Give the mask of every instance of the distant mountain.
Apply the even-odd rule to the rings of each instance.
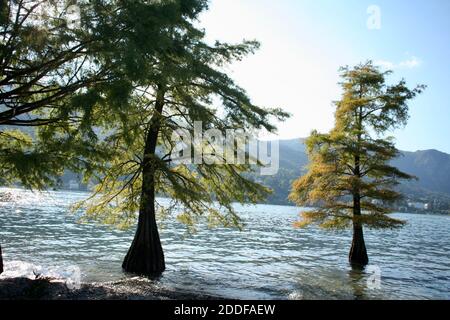
[[[446,198],[450,200],[450,155],[436,150],[424,150],[426,151],[406,152],[402,152],[402,156],[394,160],[392,163],[406,173],[416,176],[420,180],[403,182],[399,188],[409,199],[416,201],[430,201],[434,199]],[[304,139],[295,139],[291,140],[279,140],[280,152],[280,168],[278,174],[271,176],[258,176],[256,179],[263,184],[273,189],[275,191],[268,200],[269,203],[280,204],[289,204],[287,199],[293,180],[305,172],[305,167],[308,163],[308,159],[305,148]]]
[[[436,150],[424,150],[426,151],[406,152],[402,152],[402,157],[398,158],[393,161],[394,165],[400,168],[405,172],[409,173],[419,178],[419,181],[411,181],[406,184],[406,187],[423,189],[423,191],[443,193],[444,194],[450,195],[450,155]]]
[[[403,171],[420,179],[404,182],[397,188],[406,196],[408,201],[401,206],[408,206],[407,202],[417,202],[430,204],[430,210],[450,212],[450,155],[445,153],[434,150],[424,150],[426,151],[406,152],[402,152],[401,156],[393,161],[393,165],[397,166]],[[295,139],[291,140],[279,140],[280,161],[278,173],[272,176],[263,176],[251,173],[250,178],[272,189],[273,193],[269,197],[266,202],[271,204],[292,205],[287,199],[291,188],[292,182],[301,175],[305,173],[308,162],[305,145],[305,139]],[[81,184],[78,175],[68,171],[62,178],[64,188],[86,190],[87,186]]]

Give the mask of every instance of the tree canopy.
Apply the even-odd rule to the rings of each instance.
[[[171,44],[163,34],[162,30],[184,24],[184,18],[193,16],[206,5],[204,1],[186,1],[182,3],[167,1],[152,3],[145,1],[76,1],[78,17],[71,17],[73,1],[47,1],[11,0],[1,2],[0,41],[0,62],[2,66],[0,78],[0,156],[2,164],[1,183],[21,182],[26,187],[41,188],[59,183],[57,178],[67,168],[74,171],[93,170],[92,165],[103,156],[91,118],[94,113],[119,112],[130,97],[134,86],[140,86],[139,81],[153,72],[151,58],[156,51],[164,53]],[[79,19],[78,23],[72,23],[74,18]],[[99,106],[102,102],[104,108],[100,111]]]
[[[386,85],[385,78],[391,71],[382,72],[370,62],[352,68],[346,67],[341,69],[342,85],[344,92],[342,99],[337,102],[335,127],[326,135],[314,131],[306,143],[311,162],[307,174],[294,182],[290,198],[300,204],[320,204],[320,208],[304,214],[304,224],[318,220],[325,227],[337,227],[348,225],[353,219],[353,196],[358,193],[361,200],[361,209],[365,214],[357,219],[371,227],[394,227],[402,223],[385,215],[390,211],[385,205],[399,199],[402,195],[392,189],[400,180],[414,178],[390,165],[389,161],[398,156],[399,152],[395,147],[393,138],[382,136],[386,131],[404,126],[408,119],[408,102],[423,90],[424,86],[419,86],[411,90],[407,88],[404,79],[394,86]]]
[[[163,43],[169,44],[165,50],[146,56],[145,64],[150,67],[140,66],[138,70],[147,70],[138,81],[130,81],[130,96],[119,112],[105,112],[101,105],[109,106],[108,101],[97,101],[95,106],[98,117],[93,116],[92,125],[103,128],[104,140],[111,153],[101,169],[86,175],[86,179],[94,179],[99,182],[92,198],[79,205],[87,205],[87,217],[114,224],[127,225],[133,222],[140,207],[143,185],[143,171],[150,162],[155,176],[155,193],[171,198],[173,206],[182,207],[178,220],[192,226],[199,216],[207,216],[210,223],[231,226],[239,225],[239,220],[232,207],[232,202],[253,202],[263,199],[269,190],[245,178],[243,173],[252,169],[249,164],[176,164],[171,157],[174,148],[173,133],[181,128],[193,136],[194,122],[201,121],[204,130],[214,128],[225,136],[229,129],[240,129],[247,131],[262,129],[274,132],[275,128],[271,121],[276,119],[282,120],[288,116],[279,109],[262,108],[253,104],[245,91],[236,84],[224,71],[225,66],[254,52],[260,45],[255,41],[246,41],[235,45],[217,42],[211,45],[204,41],[204,32],[193,25],[191,17],[186,17],[183,25],[170,28],[160,35]],[[154,131],[156,135],[152,150],[148,150],[149,133]]]
[[[272,121],[285,119],[288,115],[279,108],[263,108],[253,104],[244,89],[240,88],[225,72],[225,67],[253,52],[260,46],[255,40],[234,44],[216,42],[212,44],[205,42],[205,32],[196,26],[196,18],[207,6],[207,1],[202,0],[149,2],[150,1],[94,1],[88,11],[98,15],[87,19],[89,28],[98,31],[98,37],[104,40],[95,46],[93,65],[107,70],[109,78],[71,94],[68,102],[70,114],[65,118],[38,128],[38,138],[50,147],[69,153],[74,157],[64,165],[83,175],[86,182],[97,181],[93,196],[77,206],[86,208],[85,218],[127,227],[138,219],[136,236],[124,263],[124,270],[145,274],[161,273],[165,267],[155,215],[156,195],[164,195],[172,199],[172,205],[162,211],[178,206],[179,220],[191,226],[201,217],[205,217],[210,225],[240,226],[240,221],[233,209],[232,202],[255,202],[265,197],[270,190],[245,178],[244,173],[251,169],[250,164],[175,163],[170,157],[176,145],[172,138],[174,132],[181,129],[193,135],[194,122],[201,122],[204,130],[213,129],[225,136],[230,129],[276,131]],[[204,153],[203,144],[194,147]],[[77,122],[69,119],[74,115],[78,117]],[[216,145],[211,142],[209,146],[213,151]]]

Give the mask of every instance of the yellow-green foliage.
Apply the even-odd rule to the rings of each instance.
[[[62,166],[58,163],[60,159],[57,154],[49,154],[46,150],[44,146],[38,143],[34,143],[31,135],[19,130],[6,130],[0,132],[0,184],[5,185],[20,182],[24,185],[30,188],[42,189],[46,186],[57,183],[54,177],[62,174]]]
[[[391,137],[384,137],[386,131],[406,124],[408,117],[408,102],[423,90],[425,86],[419,86],[411,90],[407,88],[403,80],[394,86],[385,85],[385,78],[391,72],[382,72],[369,61],[352,68],[341,68],[343,95],[341,100],[336,103],[335,126],[327,135],[314,131],[306,142],[310,161],[308,172],[293,183],[290,199],[299,205],[313,206],[317,209],[301,213],[301,219],[295,226],[303,227],[316,223],[325,228],[342,228],[351,226],[353,221],[375,228],[393,228],[402,226],[403,222],[386,215],[390,213],[389,205],[402,197],[394,188],[398,184],[400,179],[409,179],[414,178],[390,165],[390,161],[399,155]]]
[[[233,202],[243,203],[260,201],[269,193],[268,189],[245,178],[245,173],[252,169],[250,165],[224,164],[175,164],[170,158],[173,147],[172,134],[175,130],[184,129],[193,134],[195,121],[201,121],[204,130],[213,129],[219,130],[224,135],[231,129],[276,131],[272,119],[284,120],[288,115],[278,108],[264,108],[253,104],[245,92],[223,70],[230,62],[241,59],[256,50],[260,45],[253,40],[234,45],[222,43],[207,44],[204,39],[204,32],[196,28],[193,23],[197,16],[206,6],[206,1],[200,0],[185,1],[177,0],[158,5],[156,12],[152,4],[145,1],[138,1],[124,9],[123,15],[130,11],[130,28],[136,33],[123,45],[119,42],[119,49],[112,49],[117,57],[124,57],[126,62],[120,70],[123,74],[122,83],[111,87],[108,95],[94,95],[92,100],[81,99],[90,107],[88,127],[101,130],[103,145],[99,144],[99,150],[103,150],[104,157],[90,161],[95,170],[84,171],[86,180],[95,180],[98,184],[92,197],[75,208],[86,208],[86,219],[92,219],[111,224],[128,225],[135,220],[143,197],[142,190],[153,190],[142,181],[149,176],[154,176],[155,194],[167,197],[172,203],[170,208],[160,208],[163,216],[168,216],[168,211],[176,212],[179,221],[192,227],[202,220],[210,227],[219,225],[240,227],[241,222],[233,208]],[[158,133],[156,152],[145,153],[149,133],[156,129]],[[158,37],[156,42],[149,37],[147,28],[156,23],[167,23],[168,27],[157,28],[154,37]],[[141,20],[131,17],[131,13],[139,16]]]

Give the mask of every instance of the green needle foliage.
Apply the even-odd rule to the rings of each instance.
[[[185,164],[173,165],[170,156],[175,146],[171,136],[175,130],[184,129],[193,136],[194,121],[202,121],[204,130],[214,128],[225,136],[228,129],[243,129],[248,131],[263,128],[272,132],[276,129],[269,121],[269,116],[283,119],[286,115],[278,109],[264,109],[253,105],[244,91],[240,88],[225,74],[212,66],[220,67],[253,51],[259,45],[253,41],[234,46],[221,44],[209,46],[200,41],[204,34],[194,28],[179,46],[180,39],[174,38],[174,45],[179,47],[178,51],[168,56],[164,54],[154,57],[155,63],[149,78],[147,87],[136,87],[130,100],[125,113],[100,114],[100,120],[105,122],[104,139],[110,147],[112,156],[96,174],[94,178],[100,182],[96,187],[95,196],[88,201],[87,216],[103,222],[125,226],[135,221],[135,215],[138,211],[142,186],[142,174],[145,158],[144,152],[149,133],[157,123],[158,139],[155,150],[151,150],[148,156],[155,172],[155,192],[168,197],[184,209],[178,218],[192,227],[199,216],[207,216],[210,223],[215,225],[219,223],[228,226],[239,226],[238,219],[231,206],[233,201],[244,203],[262,200],[267,193],[267,189],[244,178],[242,174],[252,168],[247,164],[204,164],[195,165]],[[216,202],[226,210],[223,216],[212,202]]]
[[[171,136],[176,130],[183,129],[193,135],[195,121],[201,121],[204,130],[215,129],[224,136],[231,129],[240,129],[249,132],[253,130],[264,130],[276,132],[272,120],[284,120],[288,115],[279,109],[268,109],[254,105],[244,90],[237,85],[224,71],[229,64],[255,51],[260,45],[253,40],[234,45],[217,42],[211,45],[204,41],[205,33],[194,25],[199,14],[207,8],[207,2],[199,0],[150,2],[144,1],[131,1],[122,7],[118,15],[123,24],[125,37],[111,48],[111,53],[100,58],[106,61],[120,57],[120,63],[113,63],[114,71],[121,75],[121,81],[107,86],[105,94],[100,94],[94,89],[88,100],[84,94],[79,100],[90,113],[85,127],[77,127],[78,132],[93,134],[92,140],[98,141],[97,150],[103,155],[103,159],[88,159],[91,166],[81,170],[87,181],[98,181],[93,197],[75,206],[75,210],[82,207],[86,209],[85,219],[126,227],[138,221],[136,235],[123,266],[126,271],[144,274],[157,274],[164,271],[165,265],[156,222],[157,209],[165,215],[175,207],[179,221],[192,227],[201,221],[211,226],[218,225],[240,227],[241,223],[232,206],[233,202],[248,203],[263,199],[269,193],[268,189],[245,178],[244,173],[252,169],[249,164],[177,164],[172,161],[171,156],[175,146]],[[61,130],[47,125],[42,134],[56,142],[62,134]],[[172,201],[171,206],[163,208],[156,203],[156,195],[164,195]],[[216,148],[213,142],[209,148]],[[198,150],[203,146],[194,146]],[[155,40],[158,46],[155,50]]]
[[[94,17],[101,17],[103,13],[84,1],[77,2],[84,21],[87,16],[97,22],[82,27],[72,27],[68,22],[72,1],[52,1],[10,0],[1,2],[0,15],[0,139],[1,184],[8,184],[19,182],[26,187],[41,189],[58,184],[58,178],[64,171],[64,167],[79,166],[83,165],[82,157],[92,151],[89,139],[84,139],[73,130],[69,132],[67,128],[82,124],[89,117],[89,110],[85,110],[78,102],[82,96],[89,98],[89,89],[96,88],[99,93],[105,83],[111,83],[118,78],[111,70],[111,65],[99,62],[98,56],[107,49],[103,44],[105,40],[101,32],[104,28],[103,21]],[[39,140],[35,127],[54,126],[66,128],[65,139],[53,144],[43,136]]]
[[[96,172],[102,172],[104,162],[112,159],[118,153],[104,137],[116,127],[112,121],[117,118],[125,121],[130,114],[129,106],[139,87],[148,85],[154,75],[155,54],[169,55],[171,50],[177,50],[168,34],[186,25],[185,20],[193,17],[205,7],[204,1],[126,1],[104,0],[54,1],[11,0],[0,2],[0,174],[0,183],[7,184],[18,182],[27,187],[41,189],[58,184],[58,177],[67,169],[84,173],[88,177]],[[70,14],[75,4],[79,17]]]
[[[109,1],[104,0],[80,1],[56,1],[10,0],[0,2],[0,141],[1,183],[8,184],[19,182],[24,186],[39,189],[58,184],[58,178],[66,169],[91,172],[96,169],[94,165],[110,151],[106,148],[101,149],[95,125],[108,125],[104,120],[99,120],[97,116],[111,112],[120,113],[128,101],[135,86],[139,86],[152,72],[153,55],[155,51],[164,52],[172,45],[162,31],[184,23],[184,17],[193,16],[204,4],[187,1],[180,3],[165,1]],[[71,7],[75,3],[79,12],[79,21],[72,23]],[[103,103],[102,109],[98,108],[99,103]]]
[[[343,95],[341,100],[336,103],[335,126],[327,135],[314,131],[306,143],[310,161],[307,174],[301,177],[293,183],[290,199],[300,205],[312,205],[318,208],[303,212],[297,226],[302,227],[315,223],[325,228],[342,228],[354,226],[354,237],[349,261],[358,264],[367,264],[368,260],[361,227],[378,228],[400,228],[405,222],[387,216],[390,212],[389,204],[401,198],[401,194],[395,191],[395,187],[401,179],[409,179],[414,178],[390,165],[390,161],[400,155],[395,146],[392,137],[385,137],[387,131],[404,126],[408,119],[408,102],[422,92],[425,88],[422,84],[411,90],[406,85],[404,80],[394,85],[386,85],[386,78],[391,72],[382,72],[369,61],[352,68],[346,67],[341,69]]]

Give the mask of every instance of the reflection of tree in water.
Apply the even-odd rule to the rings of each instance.
[[[367,280],[368,274],[364,268],[351,268],[348,270],[334,269],[330,268],[324,269],[316,269],[303,271],[297,273],[294,280],[296,284],[292,296],[299,297],[303,299],[323,299],[358,300],[369,299],[371,294],[367,289]]]
[[[353,290],[354,299],[359,300],[367,299],[367,291],[366,293],[367,285],[367,275],[365,271],[365,267],[355,266],[351,267],[348,272],[349,283],[350,283]]]

